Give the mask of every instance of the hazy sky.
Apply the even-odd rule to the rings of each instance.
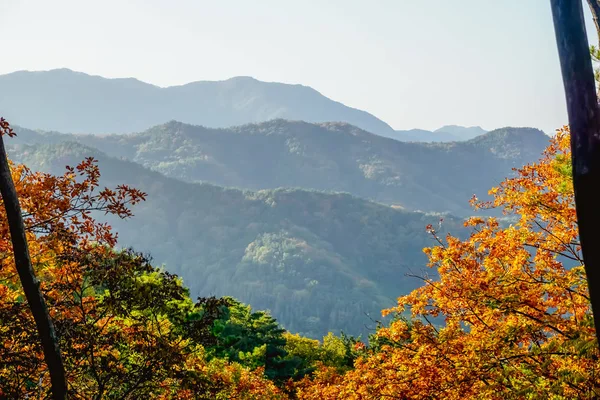
[[[44,70],[63,67],[106,77],[134,77],[163,87],[200,80],[220,80],[242,75],[264,80],[309,85],[334,100],[371,112],[397,129],[421,128],[433,129],[445,124],[476,125],[489,129],[510,125],[539,127],[549,133],[566,122],[566,111],[549,4],[549,0],[299,0],[102,0],[0,0],[0,74],[21,70]],[[587,8],[589,40],[597,40]]]

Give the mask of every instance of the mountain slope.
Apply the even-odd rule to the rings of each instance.
[[[11,123],[40,129],[82,133],[123,133],[140,131],[173,119],[193,124],[200,124],[211,127],[224,127],[281,118],[314,122],[343,121],[360,127],[368,131],[386,136],[394,136],[394,131],[390,126],[367,112],[352,108],[327,98],[315,90],[307,86],[264,82],[248,77],[239,77],[213,82],[207,81],[195,82],[180,86],[162,88],[133,79],[109,79],[64,69],[37,72],[21,71],[0,76],[0,111]]]
[[[93,155],[99,160],[103,185],[127,184],[148,192],[148,201],[134,207],[135,218],[125,221],[114,219],[108,220],[118,231],[120,245],[151,253],[157,263],[164,263],[167,270],[182,275],[193,296],[224,295],[234,296],[258,309],[270,309],[275,317],[288,329],[318,338],[329,330],[343,330],[350,334],[367,333],[365,325],[374,326],[366,313],[376,320],[380,318],[379,310],[393,304],[395,298],[421,284],[418,279],[406,277],[407,273],[422,275],[426,259],[421,249],[434,243],[424,228],[428,223],[438,224],[439,218],[435,216],[399,210],[344,194],[326,193],[294,189],[283,189],[253,192],[231,189],[205,184],[191,184],[168,178],[130,162],[109,157],[98,151],[73,142],[31,146],[9,142],[8,153],[13,160],[24,163],[34,169],[62,174],[65,164],[73,165],[86,156]],[[444,222],[444,230],[459,233],[463,230],[460,221],[448,216]]]
[[[160,125],[138,134],[97,136],[91,135],[64,135],[17,129],[18,141],[29,144],[74,140],[99,149],[112,156],[128,159],[169,176],[191,182],[206,182],[255,190],[282,187],[300,187],[320,190],[349,192],[354,195],[414,210],[445,212],[462,215],[472,213],[468,201],[474,193],[483,198],[493,183],[498,182],[511,173],[511,168],[520,166],[537,159],[548,142],[548,137],[538,130],[527,128],[506,128],[493,131],[469,141],[450,143],[406,143],[374,135],[347,124],[313,124],[279,120],[224,129],[213,129],[174,122]]]

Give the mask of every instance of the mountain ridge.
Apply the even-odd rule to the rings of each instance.
[[[326,97],[317,90],[307,85],[262,81],[250,76],[240,76],[214,81],[200,80],[178,85],[160,86],[142,81],[133,77],[111,78],[79,72],[66,68],[60,68],[44,71],[29,71],[23,70],[0,75],[0,90],[4,95],[0,100],[0,108],[3,112],[3,116],[14,124],[40,129],[66,132],[95,134],[139,132],[172,119],[191,124],[215,128],[222,128],[249,123],[258,123],[276,119],[301,120],[314,123],[329,122],[346,122],[372,133],[405,141],[443,141],[464,140],[471,137],[467,132],[475,127],[446,126],[433,131],[418,129],[396,131],[387,123],[368,112]],[[448,127],[453,128],[453,133],[447,132]]]
[[[19,71],[0,76],[0,90],[4,95],[0,100],[0,108],[7,119],[13,123],[41,129],[81,133],[123,133],[140,131],[172,119],[216,128],[281,118],[303,120],[311,122],[344,121],[358,125],[369,131],[386,136],[394,136],[394,131],[388,124],[369,113],[328,98],[309,86],[260,81],[250,77],[236,77],[220,81],[197,81],[182,85],[161,87],[132,78],[105,78],[63,68],[46,71]]]
[[[537,160],[550,139],[542,132],[532,128],[506,128],[492,131],[468,141],[445,143],[419,143],[403,142],[373,134],[346,123],[327,123],[313,124],[301,121],[289,121],[280,119],[256,124],[249,124],[228,128],[209,128],[172,121],[135,134],[89,135],[73,135],[48,132],[44,133],[18,128],[16,142],[34,144],[74,140],[101,150],[114,157],[122,157],[169,176],[191,182],[210,182],[218,185],[252,190],[269,189],[288,186],[349,193],[364,198],[413,210],[444,212],[463,215],[471,211],[467,201],[474,193],[484,198],[491,183],[500,181],[515,167]]]

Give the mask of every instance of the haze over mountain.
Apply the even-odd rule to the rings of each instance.
[[[456,140],[467,140],[472,139],[483,134],[488,132],[482,128],[478,126],[468,127],[459,126],[455,125],[446,125],[434,131],[435,134],[445,134],[450,135],[456,138]]]
[[[254,192],[229,189],[212,185],[187,183],[161,175],[132,162],[109,157],[97,150],[74,142],[28,145],[8,141],[8,152],[13,160],[24,163],[33,169],[59,174],[65,173],[65,165],[75,165],[85,157],[92,156],[98,159],[102,175],[101,183],[107,185],[127,184],[147,192],[147,201],[133,207],[135,216],[130,220],[108,219],[119,234],[119,245],[150,253],[158,265],[164,263],[167,271],[181,275],[194,296],[225,295],[234,296],[258,309],[270,309],[275,317],[289,330],[320,338],[329,331],[343,330],[352,334],[367,333],[365,326],[374,327],[372,319],[380,319],[380,310],[393,304],[395,297],[418,286],[421,281],[406,274],[424,275],[425,257],[421,249],[434,243],[425,230],[427,223],[438,224],[439,216],[410,212],[371,202],[346,194],[290,189],[265,190]],[[446,216],[443,227],[445,232],[461,233],[463,228],[459,219]],[[101,221],[108,217],[99,214]]]
[[[420,129],[404,130],[397,130],[395,138],[402,141],[427,142],[442,142],[465,141],[486,133],[487,131],[478,126],[472,127],[465,127],[454,125],[447,125],[433,131],[429,131]]]
[[[449,212],[460,216],[472,213],[468,201],[474,193],[484,198],[490,187],[511,173],[511,169],[538,159],[549,138],[541,131],[530,128],[505,128],[493,131],[464,142],[442,143],[407,143],[378,136],[344,123],[313,124],[296,121],[275,120],[224,129],[214,129],[174,122],[159,125],[140,133],[124,135],[65,135],[17,129],[18,136],[13,141],[27,144],[76,141],[98,149],[111,156],[127,159],[169,176],[190,182],[204,182],[255,190],[294,187],[347,192],[357,196],[403,207],[410,210]]]
[[[212,127],[225,127],[280,118],[313,122],[342,121],[350,123],[372,132],[387,136],[394,136],[394,131],[390,126],[367,112],[351,108],[329,99],[310,87],[259,81],[250,77],[237,77],[222,81],[199,81],[180,86],[161,88],[132,78],[122,79],[108,79],[66,69],[36,72],[22,71],[0,76],[0,107],[4,117],[16,124],[42,129],[81,133],[124,133],[140,131],[169,120],[175,120]]]
[[[250,77],[236,77],[222,81],[201,81],[189,83],[185,85],[162,88],[132,78],[110,79],[65,69],[47,71],[20,71],[0,76],[0,109],[5,117],[14,124],[39,129],[78,133],[127,133],[141,131],[170,120],[174,120],[216,128],[221,128],[276,119],[300,120],[308,122],[346,122],[373,133],[406,141],[449,141],[470,139],[472,134],[462,134],[474,128],[444,127],[433,132],[418,130],[412,131],[394,131],[387,123],[364,111],[349,107],[324,96],[308,86],[259,81]],[[477,134],[486,133],[480,127]]]
[[[305,86],[261,82],[245,76],[218,82],[198,82],[164,89],[132,79],[107,79],[63,69],[44,72],[21,72],[0,76],[0,111],[13,123],[45,129],[36,131],[16,126],[17,138],[6,139],[10,158],[37,170],[59,173],[89,155],[99,158],[103,185],[129,184],[148,193],[148,201],[134,208],[136,217],[130,221],[108,220],[120,234],[120,245],[149,253],[170,272],[182,275],[193,296],[234,296],[258,309],[270,309],[286,328],[316,338],[331,330],[365,334],[373,319],[398,296],[420,284],[406,275],[420,272],[426,261],[421,249],[433,243],[423,227],[439,221],[439,213],[445,213],[444,230],[462,233],[461,217],[473,213],[467,201],[474,194],[484,198],[489,188],[511,173],[511,169],[536,160],[549,141],[543,132],[530,128],[504,128],[488,132],[479,127],[446,126],[434,131],[396,131],[369,113],[344,106]]]

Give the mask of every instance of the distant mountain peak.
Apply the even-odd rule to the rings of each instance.
[[[264,83],[268,83],[270,82],[265,82],[255,78],[256,77],[248,76],[235,76],[222,80],[222,82],[245,83],[254,83],[259,84]],[[205,82],[213,82],[211,81],[202,81]]]
[[[479,126],[465,126],[449,124],[450,125],[445,125],[433,131],[434,132],[445,132],[457,130],[476,130],[484,132],[482,133],[488,132]]]
[[[23,72],[44,73],[45,72],[56,74],[70,74],[89,75],[82,72],[77,71],[64,67],[60,67],[62,68],[56,68],[45,71],[20,71]]]
[[[48,71],[24,71],[0,76],[0,107],[4,117],[15,124],[46,130],[97,134],[138,132],[170,120],[216,128],[224,128],[280,118],[318,123],[332,121],[343,121],[370,132],[394,138],[394,131],[389,125],[367,112],[350,107],[324,96],[315,89],[303,85],[261,81],[249,76],[238,76],[222,81],[198,81],[182,85],[161,88],[132,78],[110,79],[73,71],[66,67]]]
[[[396,131],[397,135],[395,138],[402,141],[425,142],[444,142],[465,141],[486,133],[487,131],[479,126],[466,127],[457,125],[446,125],[433,131],[429,131],[420,129],[414,129],[403,131]]]
[[[476,137],[488,132],[479,126],[468,126],[470,127],[455,125],[446,125],[434,131],[434,134],[443,134],[450,135],[456,139],[454,140],[468,140]]]
[[[245,76],[241,75],[243,76],[235,76],[228,79],[226,80],[246,80],[257,81],[259,80],[251,76]]]

